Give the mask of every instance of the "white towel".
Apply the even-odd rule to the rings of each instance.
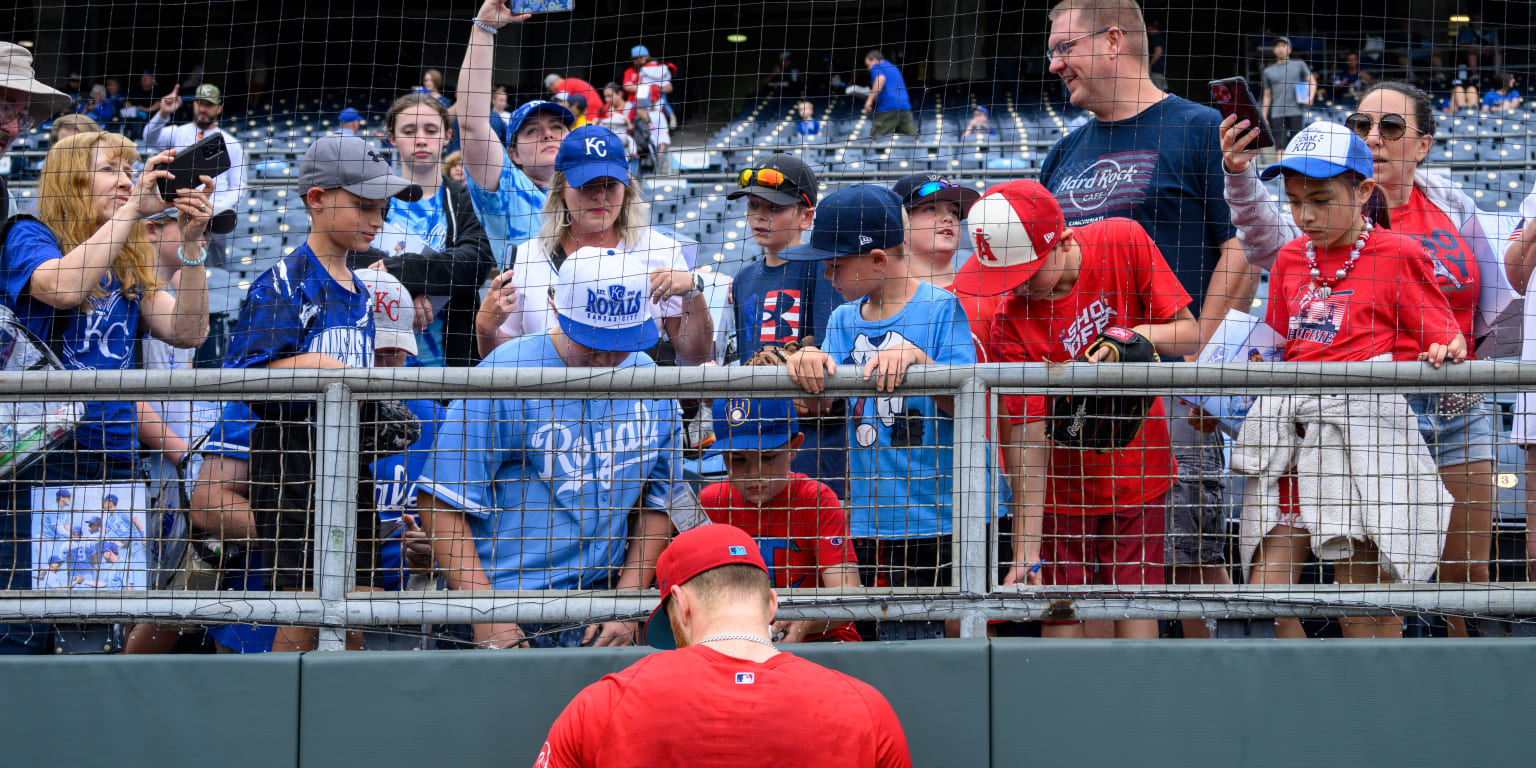
[[[1300,524],[1309,532],[1313,552],[1322,560],[1341,560],[1352,555],[1354,540],[1375,543],[1385,570],[1396,581],[1428,582],[1438,566],[1453,500],[1445,489],[1404,397],[1397,395],[1294,395],[1259,397],[1246,418],[1232,453],[1231,469],[1252,476],[1245,490],[1239,542],[1245,567],[1251,567],[1252,557],[1263,537],[1279,522],[1279,477],[1296,467]],[[1297,437],[1296,425],[1305,426],[1305,437]]]

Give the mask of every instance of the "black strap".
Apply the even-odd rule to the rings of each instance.
[[[63,323],[57,322],[57,309],[49,317],[49,328],[45,345],[53,354],[58,365],[62,368],[64,357],[63,334]],[[7,269],[3,263],[3,254],[12,228],[18,223],[24,221],[31,221],[43,224],[40,220],[28,213],[18,213],[6,219],[0,229],[0,271]],[[18,322],[17,327],[29,336],[34,335]],[[32,340],[42,346],[45,342],[34,337]]]

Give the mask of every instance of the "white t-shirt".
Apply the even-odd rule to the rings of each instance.
[[[518,292],[517,309],[510,313],[500,328],[501,332],[511,338],[540,333],[556,324],[556,315],[549,302],[550,292],[556,281],[558,272],[539,242],[530,240],[529,246],[520,252],[528,257],[520,258],[514,268],[513,282]],[[614,258],[625,258],[637,270],[647,274],[658,268],[685,271],[690,269],[679,243],[669,238],[657,236],[651,228],[645,227],[635,247],[629,250],[622,242],[615,250]],[[659,303],[651,302],[651,312],[660,329],[663,318],[676,317],[682,315],[682,298],[675,297]]]
[[[196,349],[180,349],[146,334],[142,339],[141,351],[143,367],[147,369],[180,370],[191,368],[196,353]],[[185,400],[153,401],[149,404],[173,432],[184,441],[191,443],[194,402]]]

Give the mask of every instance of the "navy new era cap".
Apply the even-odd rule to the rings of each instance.
[[[755,399],[741,398],[714,399],[712,406],[712,420],[716,441],[710,448],[715,452],[776,450],[789,443],[798,431],[796,412],[791,400],[776,398]]]
[[[809,243],[784,251],[780,257],[794,261],[814,261],[864,253],[877,249],[887,249],[901,245],[904,241],[901,199],[890,188],[869,184],[857,184],[839,189],[822,200],[815,210],[814,224]]]

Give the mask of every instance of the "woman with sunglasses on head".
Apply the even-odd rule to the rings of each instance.
[[[1435,279],[1451,305],[1461,333],[1470,341],[1504,310],[1515,297],[1502,268],[1487,268],[1499,264],[1506,244],[1496,237],[1497,224],[1485,220],[1471,199],[1454,184],[1444,171],[1421,167],[1434,143],[1435,122],[1431,96],[1411,84],[1383,81],[1366,92],[1344,124],[1368,145],[1374,160],[1374,177],[1390,211],[1391,231],[1419,239],[1431,257]],[[1493,508],[1495,497],[1495,443],[1498,438],[1495,410],[1478,395],[1409,395],[1409,402],[1419,417],[1419,428],[1440,470],[1442,480],[1455,500],[1438,578],[1441,583],[1487,582]],[[1249,150],[1258,129],[1231,116],[1221,124],[1221,145],[1224,153],[1225,195],[1249,263],[1270,270],[1281,247],[1302,233],[1271,201],[1252,164],[1257,151]],[[1452,633],[1465,635],[1465,620],[1451,618]]]

